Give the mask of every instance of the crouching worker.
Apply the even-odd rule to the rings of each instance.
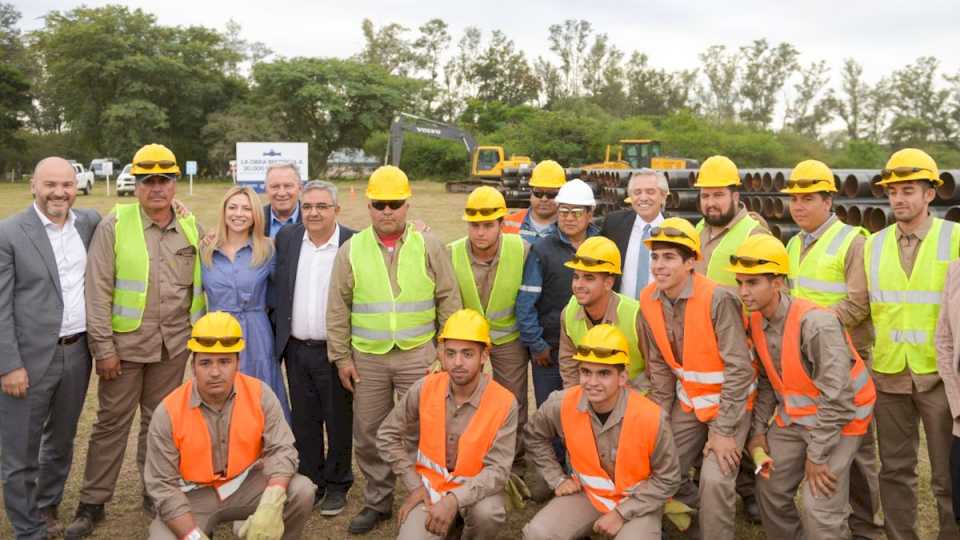
[[[681,481],[679,464],[667,417],[657,405],[628,386],[627,364],[629,360],[627,339],[617,327],[601,323],[589,329],[580,342],[573,358],[579,362],[579,384],[564,390],[554,392],[528,422],[525,443],[534,463],[538,463],[544,478],[557,495],[523,529],[524,539],[574,539],[596,533],[620,539],[660,539],[664,503],[679,489]],[[558,436],[563,439],[573,471],[573,477],[566,476],[553,451],[551,440]]]
[[[746,239],[731,257],[728,270],[735,273],[744,306],[751,312],[749,330],[762,366],[752,428],[753,434],[747,446],[758,466],[757,493],[764,530],[769,539],[815,538],[821,540],[849,538],[849,484],[851,464],[872,419],[876,393],[872,380],[837,315],[810,301],[789,296],[784,280],[790,269],[787,251],[778,239],[767,235],[756,235]],[[799,488],[803,510],[798,513],[795,498]]]
[[[401,477],[410,493],[402,505],[398,517],[400,528],[398,538],[405,540],[445,538],[459,515],[463,522],[462,539],[491,539],[497,537],[506,522],[504,491],[515,455],[518,406],[512,393],[482,372],[482,367],[489,359],[491,344],[487,320],[475,310],[461,309],[448,318],[438,339],[440,360],[443,370],[415,382],[383,422],[378,432],[378,447],[382,460],[391,464],[395,474]],[[413,454],[406,441],[417,441],[416,464],[410,459]]]
[[[244,347],[241,327],[234,317],[224,312],[212,312],[201,318],[193,328],[188,347],[193,353],[191,366],[193,377],[168,395],[156,409],[149,427],[145,475],[146,491],[157,504],[158,516],[149,527],[150,540],[206,540],[220,522],[240,521],[240,537],[250,540],[300,539],[313,504],[315,487],[309,479],[296,473],[298,460],[292,433],[283,415],[280,403],[269,387],[257,379],[239,373],[239,353]]]

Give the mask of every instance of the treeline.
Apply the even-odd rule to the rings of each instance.
[[[241,27],[230,20],[224,29],[162,26],[152,14],[118,5],[49,12],[41,29],[22,33],[17,8],[0,2],[0,165],[4,173],[27,170],[40,156],[54,153],[84,161],[105,155],[125,159],[146,141],[164,141],[183,159],[196,159],[208,175],[224,174],[237,141],[294,140],[310,143],[312,175],[321,174],[329,153],[337,149],[359,147],[376,156],[384,155],[387,127],[395,112],[404,111],[458,124],[472,131],[482,143],[503,144],[508,152],[575,165],[601,160],[605,145],[627,137],[659,138],[670,155],[700,159],[714,153],[726,153],[745,166],[786,166],[807,157],[819,157],[839,167],[879,167],[891,147],[910,145],[926,147],[946,166],[960,166],[960,75],[943,74],[936,58],[924,57],[868,81],[856,60],[846,59],[837,67],[823,60],[801,65],[799,51],[790,44],[759,40],[737,47],[714,45],[701,52],[699,66],[673,71],[653,67],[645,53],[623,51],[588,22],[569,20],[546,29],[550,57],[529,58],[505,33],[470,27],[454,37],[445,22],[435,18],[412,30],[394,23],[378,27],[366,19],[361,26],[366,45],[353,58],[283,58],[263,44],[244,41]],[[402,165],[416,176],[464,175],[467,161],[461,145],[411,136],[406,143]]]

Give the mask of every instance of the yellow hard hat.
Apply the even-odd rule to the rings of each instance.
[[[192,330],[191,338],[188,342],[188,349],[194,352],[217,353],[231,353],[243,351],[245,345],[241,325],[234,316],[226,312],[220,311],[214,311],[206,314],[197,321]]]
[[[610,239],[600,236],[594,236],[587,239],[580,245],[572,259],[566,262],[565,266],[572,269],[590,272],[604,272],[617,275],[621,274],[621,254],[615,243]]]
[[[734,254],[730,256],[729,264],[726,268],[729,272],[744,274],[778,274],[787,275],[789,270],[789,260],[786,248],[780,240],[773,236],[764,234],[750,236],[739,246]]]
[[[507,212],[505,199],[501,193],[496,189],[490,186],[482,186],[475,189],[468,197],[462,219],[469,222],[477,222],[492,221],[504,216]]]
[[[823,192],[837,192],[832,170],[827,165],[820,161],[811,159],[800,162],[792,171],[785,188],[780,191],[786,194],[799,194]]]
[[[577,344],[573,359],[577,361],[613,365],[625,365],[629,363],[629,345],[626,337],[616,326],[608,324],[598,324],[589,329],[581,341]]]
[[[738,169],[734,162],[725,156],[718,155],[707,158],[700,167],[694,188],[712,188],[734,186],[741,186],[741,181]]]
[[[165,146],[161,144],[154,143],[143,146],[136,152],[132,160],[131,174],[135,176],[144,175],[168,175],[180,176],[180,171],[174,153]]]
[[[565,171],[561,165],[555,161],[551,160],[546,160],[538,163],[533,170],[529,182],[530,187],[550,188],[559,189],[566,181],[566,175]]]
[[[406,200],[412,196],[410,185],[407,176],[402,170],[397,167],[389,165],[378,167],[369,178],[366,193],[367,198],[371,200],[381,200],[385,201],[398,200]]]
[[[904,148],[892,154],[881,173],[881,180],[876,183],[881,186],[900,182],[926,180],[931,182],[937,187],[944,183],[939,177],[938,166],[931,156],[922,150],[911,148]]]
[[[465,309],[456,310],[446,321],[438,339],[441,342],[446,339],[469,341],[483,343],[488,346],[491,344],[489,333],[489,324],[485,317],[473,309]]]
[[[670,243],[685,246],[694,252],[698,261],[702,256],[699,235],[693,225],[685,219],[677,217],[666,218],[659,226],[651,228],[650,237],[643,240],[649,249],[652,249],[653,242],[657,242]]]

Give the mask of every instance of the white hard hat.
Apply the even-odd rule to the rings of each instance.
[[[595,206],[596,202],[593,191],[585,182],[579,179],[574,179],[565,183],[559,190],[556,200],[558,204],[567,204],[585,206]]]

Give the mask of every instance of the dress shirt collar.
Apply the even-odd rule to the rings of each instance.
[[[339,242],[340,232],[339,223],[337,223],[333,232],[329,239],[324,244],[319,246],[315,246],[309,237],[309,233],[305,228],[303,236],[303,243],[307,244],[317,249],[324,249],[330,247],[339,248]]]
[[[652,221],[648,223],[638,214],[636,214],[636,218],[633,225],[633,229],[641,233],[645,225],[650,225],[651,228],[660,225],[665,219],[662,213],[658,213],[658,214]]]
[[[300,206],[297,202],[293,211],[289,217],[285,221],[281,221],[276,215],[274,211],[272,206],[270,206],[270,212],[271,226],[275,225],[280,226],[284,225],[288,223],[296,223],[300,212]]]
[[[932,226],[932,217],[929,213],[926,218],[919,228],[910,233],[904,233],[899,223],[897,223],[896,228],[897,239],[902,242],[906,238],[914,236],[919,240],[922,241]]]
[[[820,238],[833,223],[838,219],[835,214],[831,214],[829,218],[815,230],[809,233],[804,232],[802,237],[803,247],[807,247]]]
[[[614,426],[621,422],[625,412],[628,400],[628,394],[629,390],[626,388],[622,388],[619,397],[606,422],[601,424],[601,432],[607,430],[605,428]],[[599,418],[591,406],[588,399],[586,392],[583,392],[577,406],[578,412],[588,412],[599,422]]]
[[[60,231],[61,227],[48,218],[39,208],[34,202],[33,207],[41,222],[45,229],[53,226]],[[64,225],[64,228],[70,228],[75,226],[76,215],[71,208],[68,212],[67,219]]]
[[[764,331],[776,326],[781,326],[785,323],[785,319],[789,310],[792,301],[790,296],[782,292],[780,294],[780,302],[776,311],[771,319],[764,318]]]
[[[662,291],[657,287],[655,288],[654,297],[662,302],[666,302],[673,304],[680,299],[687,300],[692,297],[693,293],[694,274],[692,272],[688,278],[686,283],[676,299],[671,299]]]
[[[191,393],[189,403],[190,408],[199,408],[201,405],[206,407],[212,411],[218,412],[216,409],[201,399],[195,379],[191,383]],[[230,394],[221,409],[222,410],[236,397],[236,387],[234,382],[234,386],[231,390]]]

